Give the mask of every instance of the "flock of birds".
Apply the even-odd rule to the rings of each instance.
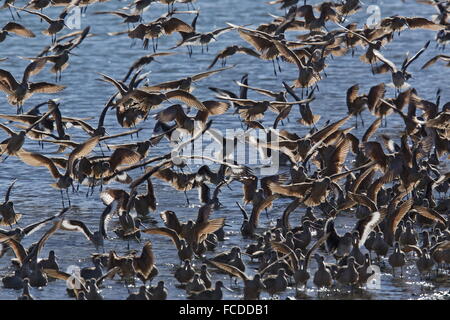
[[[403,277],[403,268],[410,260],[415,264],[417,273],[428,278],[447,272],[450,261],[449,198],[450,171],[445,172],[450,150],[450,102],[441,105],[439,90],[434,101],[427,100],[406,82],[413,76],[408,69],[435,40],[443,49],[450,40],[449,1],[421,0],[424,4],[434,6],[439,14],[432,17],[391,16],[383,19],[374,28],[345,22],[363,7],[359,0],[331,1],[313,5],[293,0],[276,0],[268,3],[285,9],[285,14],[257,27],[232,24],[204,33],[195,31],[200,12],[191,0],[136,0],[127,7],[116,11],[99,11],[92,14],[116,16],[128,25],[128,30],[110,33],[111,38],[123,34],[152,52],[133,62],[121,80],[99,72],[99,80],[114,87],[115,93],[106,100],[96,125],[89,124],[88,119],[63,116],[58,97],[64,98],[64,86],[59,84],[74,50],[82,50],[84,38],[95,36],[89,28],[59,36],[67,27],[64,20],[73,7],[81,7],[83,11],[97,0],[32,0],[21,8],[12,0],[4,0],[2,16],[9,10],[12,19],[0,30],[0,42],[25,41],[6,37],[35,37],[35,33],[19,23],[26,19],[41,19],[42,33],[52,40],[37,56],[24,58],[30,61],[19,80],[6,70],[0,68],[0,90],[6,94],[8,103],[17,108],[17,114],[0,114],[0,127],[9,137],[0,143],[2,162],[22,162],[31,167],[45,167],[56,182],[52,186],[60,192],[62,208],[57,214],[26,226],[20,224],[21,214],[17,212],[11,199],[16,179],[10,184],[0,208],[0,239],[2,260],[12,251],[11,267],[13,272],[2,276],[3,287],[24,291],[18,299],[33,299],[29,287],[46,287],[52,280],[68,282],[67,294],[78,299],[102,299],[101,287],[113,279],[121,281],[130,291],[129,299],[167,299],[167,286],[158,277],[158,262],[152,250],[166,236],[172,240],[180,261],[174,268],[174,277],[189,299],[222,299],[225,282],[213,279],[222,273],[243,282],[243,299],[259,299],[264,291],[272,297],[294,288],[298,295],[312,283],[321,292],[335,289],[352,291],[365,287],[375,274],[374,266],[391,267],[395,276]],[[318,127],[321,116],[312,112],[311,103],[320,92],[320,82],[326,75],[327,63],[337,63],[342,55],[354,55],[356,47],[365,51],[355,62],[369,64],[368,73],[392,73],[392,83],[375,83],[367,93],[360,93],[358,83],[347,89],[348,115],[341,119],[330,120]],[[184,155],[181,150],[188,148],[204,133],[221,142],[227,140],[214,129],[214,118],[229,112],[236,114],[234,127],[243,126],[245,134],[235,139],[251,144],[264,155],[279,153],[282,161],[279,174],[257,177],[255,169],[233,160],[230,152],[223,152],[216,158]],[[238,82],[239,93],[211,86],[212,100],[201,101],[193,94],[196,82],[235,68],[225,61],[237,53],[254,57],[254,63],[272,63],[275,76],[286,68],[299,69],[294,83],[283,82],[282,92],[249,86],[247,74]],[[166,82],[151,84],[142,69],[153,62],[163,63],[164,56],[179,54],[176,48],[186,47],[190,57],[196,45],[206,54],[223,33],[233,33],[248,44],[229,46],[216,54],[205,72]],[[96,251],[92,253],[92,265],[72,275],[62,271],[54,250],[45,258],[40,254],[48,239],[57,232],[78,232],[84,235]],[[243,200],[236,203],[235,211],[243,216],[241,237],[255,241],[247,247],[234,246],[227,252],[212,253],[221,241],[226,243],[227,218],[214,218],[214,211],[221,208],[220,192],[235,185],[242,185]],[[150,213],[164,208],[157,203],[155,186],[164,182],[180,194],[197,188],[201,205],[196,220],[182,221],[173,210],[160,212],[163,225]],[[71,215],[70,191],[86,188],[88,197],[97,189],[105,208],[100,217],[98,230],[93,231],[82,221]],[[436,37],[418,45],[415,55],[406,57],[401,66],[387,59],[382,52],[402,31],[424,29],[435,31]],[[398,115],[405,122],[399,140],[377,132],[391,115]],[[131,241],[143,242],[142,250],[129,250],[123,256],[112,250],[105,253],[104,244],[111,239],[113,233],[129,248]],[[292,118],[295,104],[299,106],[300,118],[297,125],[310,128],[305,137],[281,127]],[[172,141],[175,131],[189,138],[166,148],[166,154],[148,157],[154,147],[164,139]],[[158,2],[167,5],[167,12],[154,21],[143,22],[143,12]],[[355,117],[355,126],[364,125],[362,112],[369,112],[376,117],[361,138],[352,133],[351,117]],[[354,225],[351,232],[339,235],[334,220],[342,214],[351,215]],[[107,112],[115,112],[118,126],[126,129],[123,133],[109,135],[104,124]],[[153,136],[140,142],[131,138],[141,130],[135,126],[142,122],[154,126]],[[31,95],[51,94],[56,97],[27,110],[23,108]],[[158,50],[158,38],[179,35],[178,44],[164,52]],[[31,81],[49,64],[55,76],[55,83]],[[276,141],[256,141],[247,134],[257,129],[276,137]],[[450,55],[440,54],[423,64],[422,70],[437,62],[450,67]],[[42,228],[47,228],[40,239],[27,248],[20,241]],[[276,218],[276,225],[264,229],[258,222],[263,212]],[[187,172],[187,162],[197,157],[212,163]],[[85,131],[85,141],[73,141],[69,134],[73,126]],[[29,152],[23,146],[27,140],[37,140],[43,152]],[[64,6],[60,16],[50,17],[43,13],[50,6]],[[298,207],[307,209],[293,226],[290,216]],[[57,145],[60,156],[45,153],[44,145]],[[288,203],[282,213],[269,209],[280,200]],[[268,109],[277,116],[274,123],[263,122]],[[128,143],[110,144],[118,137],[129,137]],[[248,99],[248,91],[259,94],[259,100]],[[187,12],[175,8],[180,2],[187,5]],[[124,185],[120,188],[104,187],[111,182]],[[153,243],[146,238],[146,234],[159,235]],[[309,262],[316,260],[317,269],[313,272]],[[187,15],[194,15],[191,23],[184,21]],[[387,95],[387,86],[395,89],[392,95]],[[49,110],[42,114],[39,109],[46,106]],[[294,32],[295,40],[285,39]],[[95,149],[102,155],[91,155]],[[245,264],[242,256],[250,257]]]

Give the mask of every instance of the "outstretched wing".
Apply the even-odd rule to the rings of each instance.
[[[179,234],[174,230],[166,227],[161,227],[159,228],[152,228],[141,230],[143,232],[149,234],[157,234],[166,236],[171,238],[177,249],[178,251],[181,247]]]

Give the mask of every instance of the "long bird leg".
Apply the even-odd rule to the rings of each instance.
[[[64,201],[64,196],[63,191],[61,188],[60,190],[62,202],[62,207],[65,208]]]
[[[277,76],[276,67],[275,66],[275,62],[276,61],[272,60],[273,66],[274,75]]]
[[[91,196],[93,196],[95,185],[95,179],[94,177],[91,187]]]
[[[90,189],[92,186],[92,184],[89,184],[88,187],[88,189],[86,193],[86,198],[90,197],[89,196]]]
[[[282,71],[281,68],[278,57],[276,57],[276,59],[279,71],[280,73]]]
[[[13,20],[15,20],[13,13],[10,6],[8,4],[8,8],[12,17]]]
[[[184,193],[188,207],[190,204],[190,203],[186,190],[184,190]]]
[[[0,163],[2,163],[6,161],[9,156],[7,153],[6,155],[2,160],[1,158]],[[3,151],[0,155],[0,158],[4,153]]]
[[[99,147],[103,157],[105,157],[105,155],[103,149],[101,145],[101,143],[99,143]]]

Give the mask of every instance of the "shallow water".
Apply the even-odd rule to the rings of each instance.
[[[78,55],[70,57],[70,66],[63,73],[61,82],[67,89],[51,98],[60,97],[63,116],[94,117],[89,123],[96,125],[98,117],[107,99],[114,91],[113,87],[103,82],[96,81],[99,72],[121,79],[135,59],[151,52],[143,49],[139,43],[130,48],[132,41],[125,35],[114,37],[106,36],[107,32],[127,30],[126,24],[120,24],[120,19],[109,15],[93,15],[94,11],[114,10],[128,4],[122,0],[91,5],[81,20],[82,28],[90,25],[95,36],[87,39],[73,52]],[[46,169],[30,167],[12,157],[0,165],[0,192],[5,193],[11,179],[18,179],[11,196],[17,211],[23,214],[21,227],[54,214],[61,209],[60,192],[50,186],[53,180]],[[322,115],[319,127],[327,120],[333,121],[346,115],[346,90],[353,84],[360,84],[360,92],[367,92],[372,85],[391,81],[389,74],[371,75],[369,66],[360,62],[358,56],[364,52],[358,48],[353,58],[350,54],[328,60],[327,77],[319,83],[320,89],[311,105],[313,112]],[[295,65],[281,63],[282,71],[278,78],[274,76],[271,63],[243,55],[237,55],[228,59],[228,65],[237,64],[234,68],[197,83],[194,93],[200,100],[213,99],[214,94],[206,88],[212,86],[237,91],[237,86],[232,82],[248,72],[250,85],[271,90],[282,90],[281,81],[291,82],[298,74]],[[450,284],[419,280],[414,263],[410,261],[403,279],[392,277],[390,268],[382,269],[381,289],[358,292],[351,295],[342,290],[337,293],[321,293],[320,298],[345,299],[424,299],[442,298]],[[226,22],[257,25],[270,20],[269,12],[280,15],[285,13],[260,1],[240,1],[234,0],[212,1],[200,0],[194,4],[201,9],[196,30],[202,32],[226,26]],[[176,49],[181,54],[158,58],[161,64],[153,63],[145,67],[151,84],[176,79],[204,71],[216,53],[232,43],[248,46],[234,31],[218,36],[218,41],[209,46],[209,51],[202,54],[198,46],[190,60],[184,47]],[[39,32],[47,26],[36,17],[23,13],[20,22],[35,32],[37,37],[33,39],[24,39],[14,36],[0,44],[0,57],[9,57],[0,66],[19,78],[28,62],[16,56],[31,57],[39,53],[45,45],[50,45],[50,39]],[[450,70],[438,63],[425,70],[419,70],[423,63],[440,52],[433,41],[427,50],[409,69],[413,74],[410,84],[417,88],[421,97],[434,101],[436,90],[440,87],[442,91],[441,102],[450,101]],[[44,258],[52,248],[56,252],[62,271],[73,265],[83,267],[91,265],[90,254],[96,250],[81,234],[59,231],[49,239],[40,255]],[[241,185],[234,183],[231,190],[224,188],[220,198],[224,207],[214,212],[214,217],[225,217],[230,227],[226,227],[227,240],[218,246],[213,254],[226,250],[235,245],[243,247],[253,242],[242,238],[239,231],[243,217],[234,203],[242,198]],[[178,263],[177,253],[170,239],[160,236],[146,235],[142,238],[152,240],[159,275],[153,282],[164,280],[169,290],[169,299],[185,299],[185,291],[175,287],[176,281],[173,277],[174,264]],[[158,212],[172,209],[183,222],[196,216],[199,205],[196,190],[188,192],[192,206],[187,206],[183,193],[175,193],[171,187],[155,179],[154,183],[158,202],[157,212],[153,215],[160,222]],[[357,22],[360,27],[370,15],[366,11],[368,4],[380,5],[382,17],[398,14],[406,16],[420,15],[428,18],[435,13],[433,8],[410,0],[405,3],[398,1],[368,1],[360,12],[349,18],[349,22]],[[405,30],[382,50],[386,57],[400,65],[407,50],[413,55],[429,39],[434,39],[435,31]],[[87,188],[82,186],[79,193],[70,194],[74,207],[66,216],[84,221],[92,230],[97,228],[100,215],[104,207],[99,199],[97,187],[93,196],[86,197]],[[31,293],[38,299],[67,299],[64,281],[54,281],[41,290],[33,288]],[[102,293],[106,299],[124,299],[128,294],[127,289],[121,281],[107,281]],[[240,127],[236,117],[230,112],[214,119],[213,127],[221,130]],[[260,227],[272,226],[286,206],[286,202],[279,200],[269,212],[269,219],[262,213]],[[379,129],[378,134],[385,133],[397,138],[404,125],[401,119],[394,115],[388,118],[388,127]],[[355,220],[349,213],[337,218],[336,224],[341,234],[353,228]],[[308,129],[300,126],[294,121],[299,117],[296,105],[291,114],[291,121],[283,123],[287,129],[303,135]],[[145,21],[151,21],[166,11],[165,5],[153,4],[144,15]],[[118,126],[114,113],[110,112],[106,118],[106,129],[110,134],[126,131]],[[105,249],[125,253],[126,242],[114,239],[106,241]],[[151,136],[154,120],[150,116],[147,121],[140,124],[140,139]],[[179,35],[160,38],[158,51],[165,51],[178,41]],[[4,94],[0,94],[0,112],[14,114],[16,110],[8,105]],[[0,275],[9,273],[11,254],[0,259]],[[352,130],[359,138],[374,119],[366,110],[363,115],[367,127]],[[44,95],[36,95],[25,103],[25,110],[49,98]],[[1,288],[0,299],[15,299],[21,292]],[[83,141],[87,137],[80,129],[72,128],[68,132],[75,141]],[[27,246],[39,239],[48,226],[22,241]],[[54,81],[54,75],[43,70],[33,81]],[[311,280],[303,298],[312,299],[318,298]],[[241,288],[236,288],[234,293],[224,292],[224,299],[241,298]],[[297,225],[304,209],[299,208],[291,217],[291,224]],[[40,151],[38,144],[28,139],[24,148],[31,151]],[[9,10],[1,10],[0,21],[3,25],[10,20]],[[154,155],[164,151],[167,145],[165,141],[149,153]],[[228,275],[213,273],[214,280],[222,279],[228,284]],[[267,111],[265,125],[273,122],[275,115]],[[56,16],[62,8],[44,10],[50,16]],[[295,295],[295,289],[288,289],[279,299]],[[56,151],[55,147],[46,145],[44,153]],[[190,23],[192,16],[181,15],[180,18]],[[131,247],[140,250],[143,244],[131,243]],[[248,274],[254,273],[254,265],[248,264]],[[114,183],[107,187],[124,188],[124,185]],[[249,97],[255,99],[259,96],[249,90]],[[393,96],[393,89],[388,89],[387,96]],[[25,2],[18,0],[15,5],[23,6]],[[142,173],[138,170],[131,175],[136,177]],[[119,143],[127,139],[117,139],[112,143]],[[179,4],[179,8],[185,10],[185,5]],[[346,126],[354,125],[350,120]],[[316,269],[313,262],[311,272]],[[296,33],[288,33],[289,38]]]

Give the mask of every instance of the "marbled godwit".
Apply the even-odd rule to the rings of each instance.
[[[347,105],[349,114],[351,114],[355,116],[356,122],[356,129],[357,127],[357,120],[358,114],[360,117],[363,125],[364,127],[364,121],[361,114],[364,109],[367,105],[367,95],[358,95],[359,85],[357,84],[348,89],[347,92]]]
[[[206,286],[205,285],[200,277],[200,274],[196,273],[195,273],[193,278],[190,282],[186,284],[186,291],[188,294],[193,293],[197,293],[206,290]]]
[[[395,268],[401,267],[401,277],[403,277],[403,268],[406,262],[405,259],[405,253],[401,251],[400,246],[398,242],[397,241],[394,245],[394,251],[389,257],[388,261],[389,263],[392,267],[393,271],[393,275],[395,276]]]
[[[445,55],[441,54],[434,57],[427,61],[421,68],[422,69],[428,68],[429,67],[438,61],[442,61],[447,62],[446,66],[449,67],[450,65],[450,57],[449,55]]]
[[[253,278],[250,277],[243,272],[237,268],[231,265],[224,263],[213,261],[211,261],[212,264],[223,271],[228,273],[233,276],[238,277],[243,280],[244,284],[244,300],[258,300],[262,291],[266,289],[265,285],[262,281],[260,274],[255,274]]]
[[[112,212],[111,208],[107,206],[103,212],[100,219],[99,226],[99,230],[92,232],[82,221],[69,219],[65,219],[62,224],[61,227],[62,230],[71,231],[77,231],[82,233],[87,239],[93,243],[96,248],[100,247],[104,247],[104,239],[108,239],[107,232],[107,223],[111,216],[115,212]]]
[[[80,275],[82,279],[89,280],[93,279],[97,280],[103,276],[103,272],[101,268],[101,262],[99,258],[95,259],[94,260],[94,266],[92,267],[86,267],[81,269],[80,271]]]
[[[97,15],[104,14],[111,14],[119,17],[123,19],[123,23],[131,24],[141,22],[142,20],[142,16],[139,14],[132,14],[120,11],[97,11],[93,13]]]
[[[89,36],[90,37],[94,35],[90,33],[90,26],[88,26],[82,30],[76,31],[60,37],[56,39],[56,43],[50,46],[45,47],[36,57],[42,57],[49,53],[47,52],[52,52],[56,55],[61,54],[65,50],[79,45],[85,38]],[[64,39],[69,39],[67,42],[61,43]]]
[[[204,72],[193,75],[177,80],[170,81],[148,86],[144,86],[142,89],[146,91],[155,91],[162,90],[160,91],[174,90],[178,89],[183,91],[192,92],[194,88],[193,83],[200,80],[205,79],[218,73],[235,67],[233,66],[229,67],[226,67]]]
[[[180,261],[191,260],[193,256],[194,252],[193,251],[192,246],[187,244],[185,239],[180,239],[180,237],[176,230],[168,228],[151,228],[142,230],[142,232],[150,234],[157,234],[169,236],[172,240],[177,248],[178,254]]]
[[[231,56],[238,53],[244,54],[252,56],[259,58],[260,55],[253,50],[249,48],[241,46],[235,45],[226,48],[219,52],[211,63],[208,67],[208,71],[210,69],[216,64],[218,60],[222,60],[222,67],[225,67],[226,63],[226,59]]]
[[[37,153],[23,151],[19,153],[20,159],[26,163],[32,166],[42,166],[47,167],[51,174],[58,181],[52,185],[53,187],[59,189],[61,192],[63,206],[64,208],[63,189],[66,189],[67,197],[68,195],[68,189],[71,185],[73,188],[73,179],[71,176],[73,172],[73,167],[75,160],[85,156],[89,154],[95,147],[99,143],[100,136],[95,136],[80,144],[70,153],[67,163],[65,175],[61,175],[54,162],[49,158],[41,154]],[[68,197],[69,204],[70,207],[70,200]]]
[[[18,297],[18,300],[34,300],[34,297],[30,294],[30,290],[29,279],[27,278],[23,280],[23,288],[22,295]]]
[[[380,73],[388,71],[391,71],[393,84],[397,91],[406,87],[406,82],[412,75],[406,71],[409,65],[417,59],[426,49],[431,41],[428,41],[423,48],[418,51],[413,57],[405,59],[400,70],[398,70],[394,63],[384,57],[378,50],[374,50],[374,55],[385,64],[380,67],[376,67],[374,70],[375,73]]]
[[[46,62],[50,62],[54,64],[50,70],[50,71],[55,74],[55,81],[61,80],[62,73],[69,65],[69,55],[74,55],[71,51],[79,45],[83,39],[81,37],[79,41],[75,41],[69,46],[62,48],[57,54],[34,58],[25,58],[34,61],[38,60],[42,60]]]
[[[35,93],[56,93],[64,89],[65,86],[58,85],[45,82],[34,82],[36,83],[29,82],[29,78],[34,75],[35,75],[41,71],[45,64],[45,60],[37,60],[28,65],[23,74],[22,80],[19,84],[15,79],[7,70],[0,69],[0,90],[8,94],[8,103],[18,106],[20,112],[24,101],[31,97]]]
[[[168,291],[166,287],[165,286],[164,281],[159,281],[157,285],[154,287],[150,287],[148,290],[150,294],[150,300],[165,300],[167,299]]]
[[[222,281],[217,281],[214,289],[207,289],[203,291],[198,293],[194,293],[188,296],[188,299],[197,300],[221,300],[223,296],[222,288],[227,288],[223,285]]]
[[[186,131],[192,135],[194,134],[194,131],[199,130],[199,128],[205,127],[207,120],[209,116],[214,116],[223,114],[227,111],[229,107],[228,103],[210,100],[204,101],[201,103],[205,106],[206,110],[199,110],[195,116],[191,117],[187,116],[181,105],[177,104],[169,107],[159,112],[155,117],[159,121],[166,123],[171,121],[175,121],[178,130]]]
[[[41,13],[43,9],[47,7],[51,4],[51,1],[49,0],[30,0],[24,8],[29,8],[35,10],[41,10]]]
[[[373,245],[373,247],[372,247],[375,252],[376,253],[379,260],[381,259],[381,256],[386,256],[388,252],[389,248],[389,246],[386,242],[383,237],[383,233],[379,232],[376,235]]]
[[[139,70],[140,69],[144,66],[151,63],[152,62],[158,62],[155,58],[155,57],[166,56],[177,54],[173,52],[157,52],[159,53],[155,53],[143,56],[138,59],[134,61],[132,65],[123,79],[122,82],[126,82],[130,76],[135,70]]]
[[[68,13],[68,8],[70,7],[65,8],[56,19],[52,19],[45,15],[39,12],[35,11],[28,10],[23,8],[19,8],[12,6],[15,8],[28,13],[39,16],[42,19],[46,21],[49,25],[48,29],[41,32],[45,35],[51,36],[52,38],[52,43],[53,45],[56,41],[56,34],[59,32],[66,26],[64,20],[66,17]]]
[[[7,191],[5,195],[5,200],[0,206],[0,213],[2,217],[0,219],[0,225],[5,226],[10,226],[12,229],[12,225],[18,223],[22,215],[23,214],[16,213],[15,211],[13,202],[9,200],[13,186],[17,180],[13,180],[9,187],[8,187]]]
[[[206,45],[206,51],[208,52],[210,43],[217,41],[217,37],[220,35],[230,31],[234,28],[229,26],[225,27],[214,30],[210,32],[204,33],[196,33],[196,34],[184,39],[180,42],[174,47],[172,49],[176,48],[180,46],[201,46],[202,50],[202,55],[204,52],[204,48]],[[190,54],[192,53],[190,50]]]
[[[152,3],[158,1],[156,0],[135,0],[131,3],[130,8],[134,8],[134,11],[139,14],[142,14],[151,4]]]
[[[16,270],[13,275],[8,275],[3,277],[2,279],[3,287],[7,289],[12,289],[19,290],[23,288],[23,281],[24,281],[20,275],[21,275],[20,270]]]
[[[87,280],[85,285],[86,287],[86,293],[85,293],[87,301],[88,300],[103,300],[103,296],[102,296],[98,287],[97,286],[95,279],[89,279],[91,280]]]
[[[169,35],[175,32],[191,32],[193,31],[192,27],[183,21],[177,18],[168,16],[162,16],[156,20],[147,24],[140,23],[137,27],[129,31],[128,32],[128,36],[132,39],[139,39],[143,40],[143,46],[145,50],[148,46],[149,39],[152,39],[153,51],[156,52],[158,44],[158,38],[165,34]]]
[[[384,28],[384,29],[388,29],[392,32],[396,32],[400,33],[400,31],[406,28],[415,29],[419,28],[420,29],[425,29],[438,31],[445,28],[443,25],[437,24],[425,18],[421,17],[407,17],[395,15],[395,16],[385,18],[380,22],[380,26]]]
[[[59,270],[59,266],[57,262],[57,258],[54,250],[50,250],[47,259],[41,259],[38,263],[38,268],[43,269],[48,269]]]
[[[133,265],[137,275],[139,279],[145,283],[152,280],[153,278],[157,276],[159,272],[155,265],[155,259],[152,248],[152,244],[149,240],[143,246],[141,255],[133,258]],[[160,290],[161,288],[157,289]],[[163,285],[164,288],[164,282]]]
[[[70,274],[58,270],[50,269],[44,269],[43,271],[50,277],[55,279],[59,279],[67,282],[68,284],[68,280],[73,285],[74,289],[67,288],[67,293],[72,297],[77,297],[77,299],[87,299],[83,296],[89,291],[87,284],[87,282],[92,280],[96,286],[101,284],[104,279],[112,277],[119,271],[120,267],[114,267],[104,274],[103,276],[96,280],[94,279],[90,279],[85,281],[83,278],[79,277],[75,274]]]
[[[292,102],[274,101],[259,101],[247,99],[240,99],[224,96],[219,95],[217,98],[230,101],[239,103],[238,111],[242,118],[247,121],[253,121],[262,119],[264,116],[264,114],[268,109],[276,113],[280,113],[277,107],[284,106],[288,105],[301,104],[309,102],[314,98],[297,101]]]
[[[338,271],[336,275],[336,280],[340,283],[344,285],[348,285],[353,287],[353,286],[357,284],[359,278],[359,274],[355,266],[355,261],[354,257],[350,256],[347,260],[347,264],[345,267],[341,267]]]
[[[189,260],[184,260],[184,265],[180,267],[176,270],[174,275],[177,280],[182,284],[188,283],[193,278],[195,274],[195,270],[193,269]]]
[[[2,162],[6,160],[11,154],[16,156],[23,152],[22,146],[23,146],[25,142],[25,138],[26,134],[52,114],[53,109],[41,116],[38,120],[24,130],[17,133],[13,131],[4,125],[0,123],[0,128],[6,131],[11,137],[5,140],[0,143],[0,148],[1,152],[0,155],[1,157],[4,153],[8,154],[2,160]]]
[[[139,287],[139,289],[138,293],[130,293],[130,294],[127,298],[127,300],[150,300],[150,296],[145,285],[143,285]]]
[[[324,259],[323,257],[316,254],[315,258],[318,264],[318,269],[314,275],[313,282],[319,289],[323,288],[327,288],[331,287],[333,280],[330,272],[326,267],[324,263]]]
[[[13,22],[10,22],[5,25],[4,25],[0,31],[0,42],[3,42],[10,33],[13,33],[20,36],[27,38],[34,38],[35,34],[34,33],[23,26],[17,23]]]

